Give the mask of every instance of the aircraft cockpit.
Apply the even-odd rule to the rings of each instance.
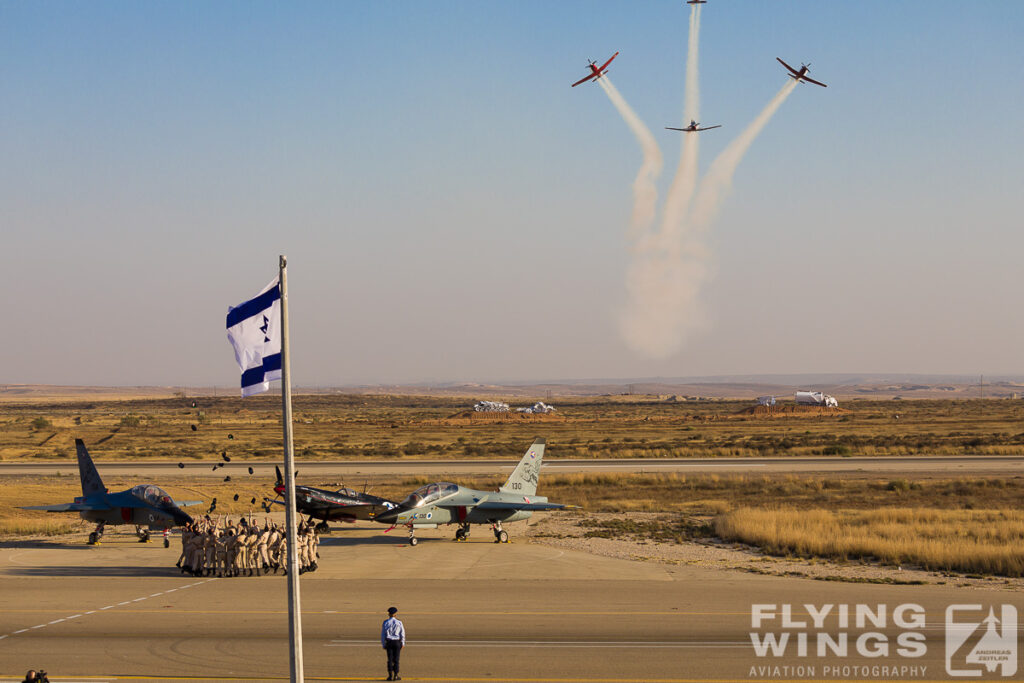
[[[411,493],[400,505],[405,508],[414,508],[429,504],[458,491],[458,485],[447,482],[441,482],[423,486]]]
[[[159,487],[154,485],[139,485],[132,488],[130,492],[134,496],[144,500],[148,503],[156,507],[163,508],[170,508],[174,506],[173,500],[169,494]]]

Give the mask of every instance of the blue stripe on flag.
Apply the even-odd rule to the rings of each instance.
[[[269,372],[277,370],[281,370],[281,354],[279,353],[278,353],[263,357],[263,364],[262,368],[264,372]]]
[[[264,382],[265,370],[263,366],[258,366],[242,372],[241,381],[241,388],[261,384]]]
[[[243,303],[238,306],[231,309],[227,315],[227,328],[231,328],[242,321],[258,314],[269,308],[276,301],[280,298],[280,287],[272,287],[271,289],[253,299]]]

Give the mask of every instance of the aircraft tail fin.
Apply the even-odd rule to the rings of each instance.
[[[105,493],[106,489],[82,439],[76,439],[75,442],[83,496],[88,496],[98,493]]]
[[[500,492],[527,495],[534,495],[537,490],[539,475],[546,442],[545,438],[537,438],[523,457],[506,482],[499,490]]]

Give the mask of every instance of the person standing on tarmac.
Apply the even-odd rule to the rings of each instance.
[[[400,653],[405,643],[405,632],[403,623],[394,616],[398,610],[393,606],[388,609],[389,618],[382,623],[381,638],[382,645],[387,654],[388,681],[396,681],[401,680],[399,673],[399,665]]]

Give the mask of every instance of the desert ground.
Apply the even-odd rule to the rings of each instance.
[[[482,489],[498,487],[535,435],[549,438],[539,493],[577,508],[511,525],[512,545],[493,544],[487,528],[475,529],[468,543],[455,544],[451,529],[419,530],[417,547],[407,545],[404,532],[366,523],[339,526],[324,538],[320,571],[302,576],[307,678],[325,680],[382,679],[382,656],[374,640],[383,608],[398,603],[411,634],[403,671],[405,680],[587,681],[887,678],[946,680],[943,612],[950,603],[1024,606],[1024,518],[1024,449],[1016,401],[856,401],[836,411],[757,414],[747,401],[565,399],[555,417],[492,419],[466,415],[467,398],[350,395],[296,397],[296,445],[300,484],[356,487],[395,499],[427,481],[444,478]],[[72,517],[20,511],[18,505],[64,502],[79,494],[72,439],[85,438],[111,491],[145,480],[158,482],[178,498],[220,501],[213,515],[265,517],[260,503],[271,491],[281,436],[273,399],[114,398],[5,402],[0,425],[0,571],[3,575],[0,680],[39,666],[77,680],[136,678],[206,680],[276,680],[287,677],[285,583],[281,577],[185,578],[173,568],[178,548],[138,543],[128,530],[110,531],[101,546],[85,546],[89,525]],[[919,658],[757,656],[750,643],[752,604],[918,604],[927,612],[926,654]],[[844,676],[821,668],[836,665],[912,665],[914,671],[848,670]],[[891,623],[879,630],[895,641],[898,629]]]

